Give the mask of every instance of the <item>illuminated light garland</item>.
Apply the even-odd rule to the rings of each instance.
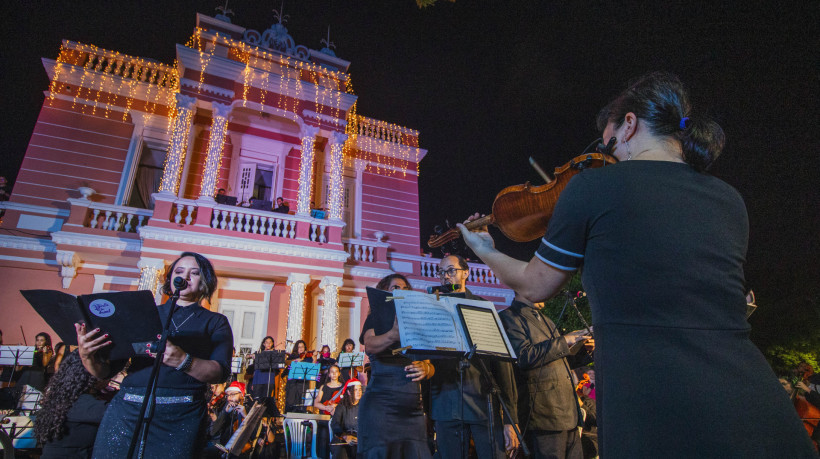
[[[343,180],[343,152],[344,144],[348,136],[338,132],[332,132],[330,136],[330,190],[329,213],[331,219],[342,220],[342,196],[344,191]]]
[[[300,166],[299,183],[297,203],[297,214],[309,214],[310,210],[310,200],[312,195],[313,185],[313,164],[314,156],[315,136],[318,134],[319,128],[314,126],[304,125],[302,129]]]
[[[336,351],[339,345],[338,340],[339,312],[339,289],[343,282],[342,278],[336,277],[324,277],[318,286],[324,290],[324,301],[322,314],[321,331],[319,344],[330,346],[332,353]]]
[[[304,314],[306,286],[311,280],[308,274],[291,273],[288,278],[287,284],[290,288],[288,312],[286,335],[286,351],[291,352],[290,346],[298,340],[302,339],[302,333]]]
[[[159,292],[161,285],[161,276],[165,269],[164,261],[160,259],[149,259],[141,258],[138,263],[138,267],[140,270],[140,276],[138,286],[138,290],[146,290],[150,291],[154,294],[155,298],[161,298]]]
[[[194,107],[197,99],[177,93],[176,115],[174,117],[171,140],[165,160],[163,173],[159,191],[176,195],[178,191],[180,183],[179,179],[187,150],[187,145],[189,134],[193,119]]]
[[[52,105],[58,93],[68,86],[59,84],[61,76],[81,72],[79,84],[72,93],[72,108],[76,110],[79,99],[85,99],[79,113],[97,115],[97,109],[104,105],[104,116],[109,119],[115,105],[124,106],[123,121],[126,121],[136,99],[136,91],[139,83],[146,83],[145,103],[143,107],[149,117],[153,116],[158,104],[154,99],[161,97],[161,89],[165,90],[167,106],[172,105],[174,95],[179,91],[179,79],[176,63],[170,67],[136,58],[116,52],[101,49],[96,46],[64,41],[56,62],[54,74],[51,81],[49,98]],[[117,78],[121,79],[116,89],[109,92],[106,88],[115,88]],[[128,87],[128,95],[123,95],[126,83]],[[151,94],[155,90],[156,96]]]
[[[216,184],[223,156],[222,153],[228,128],[228,116],[231,110],[231,105],[216,103],[212,103],[213,113],[213,117],[207,149],[207,153],[205,166],[201,184],[200,197],[214,197],[216,190]]]

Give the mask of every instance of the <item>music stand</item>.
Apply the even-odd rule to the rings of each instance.
[[[305,395],[305,386],[308,380],[315,380],[318,376],[320,371],[321,365],[317,363],[299,362],[292,362],[288,378],[290,379],[303,381],[301,394],[302,402],[302,409],[304,409],[304,404],[307,399]]]
[[[340,368],[349,368],[349,375],[352,379],[353,375],[353,368],[365,365],[364,364],[365,352],[352,352],[350,353],[343,353],[339,354],[338,361]]]
[[[8,383],[11,384],[16,366],[29,366],[33,365],[33,361],[35,346],[4,346],[0,346],[0,366],[11,366],[12,368],[11,374]]]

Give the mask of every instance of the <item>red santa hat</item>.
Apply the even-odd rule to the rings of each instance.
[[[236,392],[240,393],[244,398],[246,388],[245,384],[237,381],[234,382],[232,382],[225,390],[226,395],[227,394],[235,392]]]

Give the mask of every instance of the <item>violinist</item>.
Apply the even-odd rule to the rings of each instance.
[[[304,393],[305,381],[298,379],[293,379],[289,377],[286,384],[285,391],[285,410],[289,412],[301,407],[303,408],[302,403],[304,399]],[[288,357],[288,366],[294,362],[302,362],[313,363],[313,352],[308,352],[306,344],[304,340],[298,340],[294,345],[292,352]]]
[[[342,376],[341,375],[342,382],[345,382],[351,378],[366,382],[366,377],[363,379],[364,367],[360,366],[350,366],[350,362],[343,362],[339,361],[339,364],[345,366],[341,366]],[[355,353],[355,342],[350,337],[344,340],[340,354],[347,353]],[[337,355],[337,360],[340,358]]]
[[[656,72],[638,79],[599,112],[598,125],[619,163],[581,172],[571,179],[558,199],[541,244],[533,258],[526,263],[497,251],[488,232],[471,232],[459,225],[464,240],[503,283],[534,303],[554,296],[580,267],[590,304],[596,339],[596,389],[599,423],[598,437],[601,457],[663,457],[671,452],[680,457],[752,457],[767,451],[780,457],[816,457],[813,446],[766,360],[749,338],[743,269],[748,241],[748,216],[740,194],[727,184],[705,172],[721,152],[725,137],[719,125],[694,108],[681,81],[671,73]]]
[[[585,339],[586,329],[561,335],[552,321],[541,313],[526,299],[516,296],[511,305],[499,314],[511,344],[518,358],[515,372],[518,392],[518,413],[521,423],[520,427],[532,455],[536,458],[583,458],[581,440],[577,428],[583,423],[572,383],[570,365],[566,359],[571,356],[571,348],[576,342]]]
[[[339,401],[340,397],[337,396],[344,385],[340,379],[341,369],[336,365],[331,365],[328,370],[327,381],[318,390],[317,394],[314,398],[313,406],[321,411],[322,414],[332,415]]]
[[[222,445],[226,445],[248,412],[249,408],[245,406],[245,384],[240,382],[232,382],[225,390],[225,402],[216,419],[211,425],[208,433],[213,441]],[[208,453],[214,452],[210,447]]]
[[[255,363],[251,389],[251,394],[255,400],[258,400],[270,397],[276,386],[275,382],[275,378],[280,369],[273,368],[261,369]],[[270,351],[274,350],[274,339],[270,336],[266,336],[263,340],[260,346],[259,352]]]

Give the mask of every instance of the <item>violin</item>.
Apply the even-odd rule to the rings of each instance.
[[[508,238],[516,242],[528,242],[543,236],[561,192],[565,189],[571,178],[586,169],[602,167],[617,163],[617,159],[609,154],[614,143],[614,138],[606,145],[600,144],[597,139],[588,149],[596,143],[602,152],[585,153],[575,157],[568,162],[554,170],[554,180],[547,177],[532,159],[530,161],[548,183],[534,187],[528,182],[522,185],[515,185],[505,188],[497,194],[492,206],[492,213],[488,215],[466,223],[465,227],[471,231],[492,224],[496,226]],[[461,236],[458,228],[452,228],[440,234],[430,236],[428,243],[429,248],[437,248]]]

